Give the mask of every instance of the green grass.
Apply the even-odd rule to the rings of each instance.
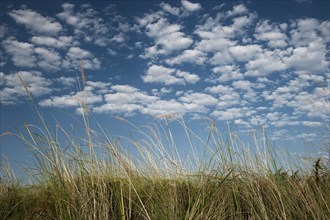
[[[12,135],[24,143],[34,157],[35,165],[28,170],[25,178],[30,177],[32,184],[20,184],[8,165],[2,159],[0,186],[0,219],[85,219],[142,219],[198,219],[202,220],[215,219],[270,219],[330,219],[330,171],[325,165],[326,161],[318,159],[308,167],[301,165],[296,161],[274,152],[263,131],[260,136],[251,132],[251,138],[254,142],[253,147],[231,133],[227,139],[223,138],[213,122],[209,125],[209,136],[200,137],[187,127],[183,119],[164,116],[159,127],[148,127],[144,130],[119,117],[118,119],[131,126],[143,136],[143,140],[113,138],[99,127],[99,133],[91,129],[87,112],[83,116],[82,122],[84,131],[84,137],[77,137],[74,132],[70,133],[57,124],[54,133],[47,125],[40,112],[36,109],[43,125],[42,129],[31,125],[25,125],[24,129]],[[169,121],[179,123],[186,135],[189,154],[186,156],[179,152],[171,130],[166,126]],[[26,85],[22,82],[25,89],[32,100]]]

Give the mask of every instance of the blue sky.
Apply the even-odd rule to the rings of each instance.
[[[148,124],[161,115],[182,115],[190,126],[203,134],[203,123],[206,117],[216,121],[220,127],[228,124],[243,134],[263,126],[272,141],[290,147],[293,152],[300,153],[307,151],[316,153],[322,151],[321,143],[329,137],[328,131],[330,106],[329,101],[329,44],[330,40],[329,1],[298,0],[286,1],[273,1],[113,1],[68,2],[62,1],[1,1],[0,45],[1,69],[0,75],[1,103],[1,132],[14,131],[26,123],[39,124],[38,119],[26,98],[25,92],[16,74],[24,80],[33,97],[34,103],[46,117],[50,126],[56,125],[55,118],[67,128],[76,121],[70,116],[80,118],[79,101],[87,101],[92,118],[115,134],[125,133],[114,116],[124,117],[138,125]],[[11,160],[21,160],[27,157],[25,151],[13,137],[1,137],[1,153]],[[77,88],[81,59],[85,65],[86,85],[82,91]],[[305,141],[315,143],[308,148]]]

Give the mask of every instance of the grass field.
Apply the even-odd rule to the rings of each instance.
[[[309,167],[293,165],[293,161],[283,159],[270,145],[264,132],[260,137],[252,132],[251,137],[255,146],[249,146],[233,136],[223,139],[214,122],[209,125],[209,133],[207,137],[199,137],[185,125],[184,120],[167,116],[162,119],[176,121],[182,128],[187,137],[190,153],[188,158],[180,156],[171,130],[150,128],[146,132],[122,118],[117,118],[140,132],[144,139],[136,141],[128,138],[126,142],[133,146],[135,153],[131,153],[120,139],[112,137],[100,128],[98,133],[90,127],[87,113],[83,115],[84,133],[82,138],[73,135],[58,125],[55,133],[48,127],[41,114],[37,111],[44,127],[40,128],[27,124],[23,130],[12,135],[24,143],[34,157],[34,165],[25,175],[32,180],[32,184],[20,184],[8,165],[2,159],[0,190],[0,219],[126,219],[270,219],[330,219],[330,171],[324,158],[316,159]],[[58,138],[58,133],[62,134],[69,146],[61,146],[62,142]],[[29,92],[22,81],[28,95]],[[202,155],[196,153],[203,151]]]
[[[262,146],[254,155],[246,150],[242,144],[237,144],[231,137],[225,142],[221,142],[216,127],[211,127],[209,136],[203,146],[205,154],[201,161],[193,158],[182,160],[176,156],[177,150],[175,144],[166,147],[155,132],[143,142],[131,141],[140,154],[132,156],[118,140],[107,137],[102,141],[89,127],[86,120],[85,150],[82,150],[78,140],[67,134],[72,144],[69,149],[63,149],[55,136],[47,128],[39,130],[39,135],[32,126],[25,126],[27,137],[21,133],[15,134],[32,152],[36,165],[32,173],[33,184],[19,184],[11,170],[4,162],[2,166],[2,176],[0,188],[0,219],[7,219],[330,219],[330,172],[325,165],[326,161],[319,159],[308,169],[304,167],[296,170],[290,170],[278,165],[270,146]],[[188,132],[193,135],[189,128],[183,127]],[[171,139],[170,130],[166,137]]]

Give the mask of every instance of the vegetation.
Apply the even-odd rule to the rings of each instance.
[[[55,132],[51,132],[41,114],[38,113],[45,127],[39,128],[26,124],[24,130],[14,135],[26,145],[34,156],[35,165],[31,171],[32,184],[19,184],[11,170],[3,161],[1,165],[0,200],[0,219],[153,219],[270,219],[330,219],[330,171],[324,165],[325,161],[320,158],[316,160],[309,170],[304,167],[290,169],[291,165],[284,166],[272,150],[265,134],[258,138],[256,134],[252,133],[255,151],[250,151],[250,147],[232,134],[224,141],[214,123],[210,124],[208,137],[204,140],[187,127],[182,119],[168,116],[162,117],[165,124],[158,129],[150,127],[146,131],[134,127],[144,137],[144,141],[124,140],[113,138],[100,128],[98,133],[90,128],[87,112],[83,116],[84,138],[80,138],[67,132],[59,124]],[[179,152],[170,129],[167,128],[165,123],[170,120],[179,123],[186,134],[190,152],[187,157]],[[124,119],[117,119],[134,126]],[[135,147],[131,152],[126,146]],[[23,81],[22,83],[28,94],[28,90]],[[60,146],[64,143],[70,147]],[[82,105],[82,109],[87,109]]]

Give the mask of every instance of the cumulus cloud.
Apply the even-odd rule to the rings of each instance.
[[[2,44],[8,54],[10,55],[13,62],[16,66],[23,67],[38,67],[48,71],[57,71],[62,68],[69,69],[79,67],[81,60],[83,60],[85,69],[100,69],[101,63],[97,57],[92,53],[88,51],[75,46],[73,46],[68,49],[65,57],[61,57],[63,56],[53,48],[49,48],[39,47],[29,43],[25,42],[20,42],[13,38],[8,38],[2,42]]]
[[[241,4],[234,6],[233,9],[228,11],[227,14],[228,17],[234,16],[242,14],[245,14],[249,12],[249,11],[244,4]]]
[[[200,10],[201,8],[201,4],[199,3],[193,3],[186,0],[182,0],[181,2],[183,7],[188,11],[190,12],[194,12]]]
[[[303,19],[299,19],[292,21],[291,26],[292,30],[290,31],[291,39],[291,43],[296,47],[307,46],[312,42],[317,41],[321,41],[325,43],[329,43],[329,32],[330,22],[326,21],[322,22],[314,18],[301,18]]]
[[[211,114],[212,116],[217,118],[218,120],[229,121],[243,117],[243,113],[241,109],[239,108],[228,108],[230,109],[222,110],[223,111],[216,110]]]
[[[243,75],[240,71],[240,70],[237,66],[233,65],[223,65],[225,66],[214,67],[212,70],[212,72],[216,74],[220,74],[220,77],[216,77],[216,80],[220,82],[226,82],[232,80],[243,79]]]
[[[73,42],[73,37],[69,36],[60,36],[57,38],[52,37],[48,36],[34,36],[31,38],[31,42],[37,45],[44,46],[52,47],[57,48],[65,48],[70,46]]]
[[[6,51],[9,55],[11,55],[13,63],[17,66],[24,67],[34,67],[35,65],[36,57],[34,53],[34,49],[33,45],[25,42],[20,42],[13,38],[6,38],[2,43]]]
[[[161,18],[154,23],[150,23],[146,25],[146,35],[149,37],[153,38],[155,42],[155,46],[153,48],[155,51],[160,50],[160,52],[154,54],[168,54],[172,52],[173,51],[184,49],[190,46],[193,42],[193,40],[189,37],[187,37],[184,33],[180,31],[182,27],[178,24],[170,24],[165,18]],[[149,57],[153,57],[151,53],[149,53]],[[159,50],[158,47],[162,47]],[[146,54],[148,58],[148,53],[146,53]]]
[[[34,50],[38,58],[38,60],[36,64],[39,67],[45,70],[52,71],[60,70],[60,66],[62,62],[62,59],[59,53],[53,50],[49,50],[44,48],[39,47]]]
[[[179,55],[175,57],[167,59],[166,60],[165,62],[170,65],[181,64],[185,62],[186,62],[199,65],[204,65],[206,60],[207,60],[206,54],[198,50],[194,49],[195,50],[186,50],[184,51]]]
[[[143,112],[143,109],[149,104],[153,103],[158,100],[158,97],[150,95],[134,87],[126,85],[116,85],[111,87],[114,92],[112,93],[105,94],[105,98],[106,104],[101,105],[94,108],[93,111],[96,113],[123,113],[127,115],[131,115],[137,111]]]
[[[330,104],[328,100],[327,100],[330,95],[329,89],[327,88],[315,88],[312,94],[304,91],[300,92],[296,95],[295,95],[293,99],[287,103],[287,106],[293,108],[294,110],[298,115],[305,114],[309,117],[314,118],[320,118],[324,119],[329,120],[330,110]]]
[[[306,17],[280,23],[265,19],[259,19],[257,13],[249,10],[246,4],[238,4],[226,10],[223,4],[209,14],[201,14],[201,4],[188,1],[182,1],[177,4],[161,2],[157,11],[151,11],[131,20],[121,16],[110,6],[101,11],[97,11],[89,4],[76,5],[69,3],[62,4],[62,11],[56,15],[65,27],[52,18],[28,9],[10,10],[9,17],[15,20],[18,26],[24,25],[34,37],[29,35],[26,39],[9,37],[16,34],[8,28],[8,24],[0,25],[1,51],[1,65],[14,64],[15,68],[38,69],[57,73],[63,68],[62,77],[47,79],[39,72],[31,71],[21,72],[28,85],[32,95],[38,97],[45,93],[49,97],[39,102],[42,107],[79,107],[81,103],[88,104],[93,112],[130,115],[141,114],[156,116],[164,114],[188,114],[194,119],[203,114],[210,114],[220,120],[229,120],[241,126],[256,126],[264,123],[275,127],[294,126],[303,126],[314,127],[321,126],[320,119],[329,119],[329,88],[325,86],[329,79],[329,60],[330,22]],[[100,70],[101,63],[110,64],[109,72],[118,76],[123,71],[119,59],[123,57],[127,58],[124,63],[131,64],[133,56],[145,59],[138,63],[144,65],[145,71],[138,76],[136,83],[150,83],[145,91],[129,85],[114,85],[101,76],[97,76],[99,81],[85,81],[85,90],[78,92],[70,92],[68,88],[80,82],[77,78],[65,76],[65,70],[77,68],[83,59],[85,69]],[[1,104],[16,104],[25,93],[18,79],[13,85],[13,75],[0,72]],[[193,26],[194,16],[188,21],[182,19],[198,11],[199,21]],[[115,56],[109,62],[102,54],[103,48],[105,53]],[[189,88],[185,90],[183,86],[189,84]],[[113,19],[105,19],[105,15]],[[129,35],[130,30],[136,32]],[[95,48],[92,44],[100,46]]]
[[[268,46],[274,48],[279,47],[283,47],[287,46],[287,37],[285,33],[285,30],[287,26],[286,24],[279,25],[277,24],[273,24],[268,20],[262,20],[258,22],[258,23],[255,30],[256,34],[254,35],[257,40],[259,40],[267,42]]]
[[[1,104],[8,105],[13,105],[21,102],[23,97],[27,95],[25,89],[21,83],[17,75],[18,74],[24,82],[30,94],[34,97],[38,97],[49,94],[54,90],[50,86],[52,85],[52,81],[44,77],[41,72],[35,71],[27,72],[29,71],[20,71],[16,74],[12,73],[13,74],[6,74],[2,72],[0,74],[1,83],[0,86],[2,87],[0,93],[1,93],[0,100]]]
[[[39,67],[45,70],[52,71],[59,70],[61,63],[61,59],[60,55],[56,51],[43,48],[39,47],[36,48],[31,44],[24,42],[20,42],[13,38],[7,38],[3,43],[4,48],[5,48],[7,53],[11,55],[13,63],[17,66],[24,67]]]
[[[117,13],[111,5],[107,7],[102,11],[98,11],[93,8],[90,4],[86,4],[76,5],[69,3],[63,3],[62,5],[63,11],[57,14],[57,17],[62,20],[72,28],[73,28],[75,34],[75,38],[89,43],[93,43],[98,46],[104,46],[113,45],[121,47],[128,37],[126,33],[131,30],[131,27],[125,18]],[[111,19],[103,19],[107,17],[111,17]]]
[[[252,83],[250,81],[244,80],[238,80],[240,81],[236,81],[232,83],[233,87],[237,89],[246,90],[251,90],[252,88]]]
[[[56,82],[63,85],[67,87],[72,87],[77,81],[78,83],[78,79],[73,77],[66,77],[62,76],[53,80],[55,81],[53,82]]]
[[[147,83],[159,83],[167,85],[180,84],[184,84],[188,83],[193,84],[197,82],[200,78],[196,74],[192,74],[187,72],[181,71],[174,69],[158,65],[151,65],[148,69],[145,75],[142,76],[142,80]]]
[[[17,10],[12,10],[9,14],[17,23],[25,25],[26,27],[34,32],[43,34],[52,35],[57,35],[62,29],[62,28],[61,24],[57,22],[53,19],[49,17],[46,17],[30,9],[21,9]]]
[[[234,89],[228,86],[220,85],[216,85],[218,86],[209,87],[208,86],[205,90],[211,93],[216,94],[224,94],[233,93],[234,91]]]
[[[94,107],[93,110],[96,113],[107,113],[131,115],[138,113],[154,116],[167,115],[174,115],[178,114],[183,115],[187,113],[204,113],[208,111],[208,107],[216,104],[217,100],[210,95],[202,93],[186,93],[181,96],[178,100],[172,99],[166,100],[162,100],[157,94],[151,95],[134,87],[126,85],[116,85],[111,87],[112,92],[105,95],[105,99],[106,103],[100,106]],[[169,91],[162,91],[167,93]]]
[[[218,99],[217,108],[218,110],[225,109],[240,104],[241,102],[240,94],[237,92],[236,92],[234,88],[227,86],[222,85],[218,85],[216,86],[208,87],[204,90],[219,97]]]
[[[200,93],[187,93],[185,94],[179,98],[179,101],[186,103],[188,103],[195,104],[205,111],[205,106],[213,106],[217,104],[218,102],[218,100],[212,96],[208,94]]]
[[[140,109],[143,114],[153,115],[151,116],[169,115],[173,115],[173,116],[177,114],[183,115],[186,113],[186,109],[185,109],[183,104],[173,99],[169,99],[171,100],[159,100],[155,102],[149,104],[147,108]]]
[[[170,4],[162,2],[160,5],[161,8],[165,11],[173,15],[179,16],[181,11],[180,8],[174,7],[173,8]]]
[[[230,47],[235,45],[235,42],[232,41],[224,38],[217,37],[217,35],[213,36],[213,32],[209,33],[210,36],[209,37],[207,33],[203,33],[205,34],[205,37],[200,31],[199,34],[204,38],[199,42],[197,44],[196,50],[197,49],[201,51],[210,52],[222,51],[226,50]]]
[[[248,45],[240,46],[242,45],[238,45],[229,48],[229,52],[231,53],[232,57],[238,61],[242,62],[243,61],[247,61],[253,58],[262,51],[262,50],[261,46],[257,45]]]
[[[284,55],[282,51],[263,51],[265,52],[259,54],[252,60],[245,64],[245,67],[247,70],[245,74],[247,76],[253,76],[255,77],[266,76],[271,73],[276,72],[280,72],[285,70],[288,69],[288,65],[284,59],[285,55],[288,52],[284,51]]]
[[[326,46],[318,41],[314,42],[310,42],[310,44],[306,47],[300,47],[293,49],[292,54],[289,58],[286,59],[286,62],[293,68],[297,70],[312,71],[326,71],[329,67],[329,63],[326,58]]]
[[[67,68],[65,69],[70,69],[79,67],[81,60],[83,60],[84,66],[84,68],[89,69],[99,69],[101,65],[101,63],[98,58],[94,56],[94,54],[89,51],[82,49],[78,47],[70,47],[66,55],[65,60],[63,60],[62,67]]]
[[[102,96],[100,95],[95,94],[93,90],[94,90],[93,87],[87,86],[86,86],[83,91],[73,92],[72,93],[67,95],[51,96],[50,98],[43,100],[39,102],[39,105],[43,107],[55,107],[59,108],[70,107],[78,107],[86,105],[90,105],[95,103],[100,102],[103,100]]]

